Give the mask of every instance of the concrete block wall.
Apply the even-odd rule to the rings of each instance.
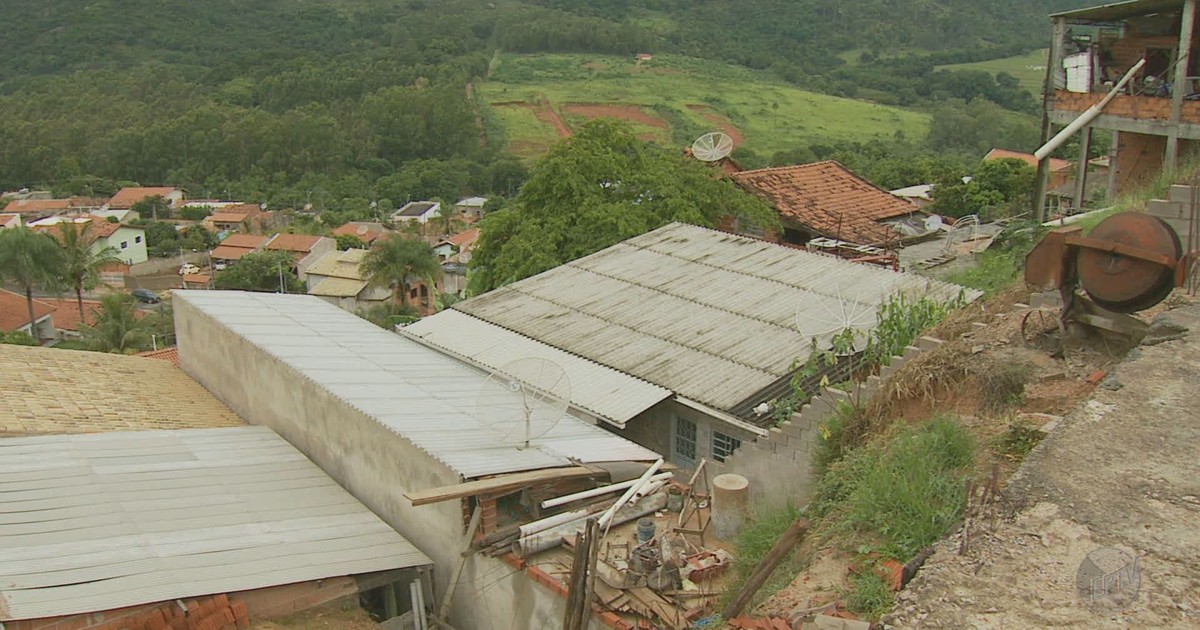
[[[872,397],[901,366],[922,352],[938,346],[942,341],[929,337],[921,337],[915,346],[908,346],[902,355],[892,357],[889,364],[881,369],[879,374],[868,377],[864,382],[854,384],[851,392],[828,388],[806,404],[788,420],[771,429],[767,437],[745,442],[723,463],[711,462],[710,477],[724,473],[740,474],[749,480],[752,506],[756,509],[766,509],[786,504],[803,505],[811,496],[814,482],[813,463],[820,439],[822,424],[844,403],[864,403]]]
[[[1175,230],[1186,252],[1187,245],[1192,231],[1199,227],[1190,225],[1190,218],[1192,211],[1193,187],[1185,185],[1174,185],[1170,188],[1167,200],[1158,199],[1150,201],[1147,206],[1147,213],[1162,219]]]

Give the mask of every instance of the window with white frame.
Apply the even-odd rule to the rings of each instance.
[[[675,416],[675,454],[677,458],[689,462],[694,462],[696,458],[697,428],[694,422]]]
[[[120,244],[120,248],[123,249],[127,249],[128,247],[128,241],[122,241]]]
[[[712,437],[712,456],[715,461],[724,462],[735,450],[741,446],[741,440],[737,438],[713,430]]]

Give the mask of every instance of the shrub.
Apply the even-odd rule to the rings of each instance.
[[[889,585],[876,566],[872,566],[852,573],[850,577],[850,588],[847,594],[847,605],[850,610],[872,620],[876,620],[891,609],[894,600],[894,596]]]

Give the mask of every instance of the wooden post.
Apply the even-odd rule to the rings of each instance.
[[[1054,97],[1058,76],[1062,71],[1062,56],[1066,27],[1065,18],[1054,18],[1053,22],[1051,46],[1049,50],[1043,98],[1043,113],[1041,142],[1042,146],[1052,138],[1052,129],[1050,121],[1050,113],[1054,107]],[[1034,207],[1032,215],[1038,223],[1045,222],[1045,209],[1049,171],[1048,160],[1041,160],[1038,165],[1035,192],[1033,200]]]
[[[1088,169],[1088,165],[1093,128],[1090,126],[1083,128],[1080,144],[1079,160],[1077,165],[1074,195],[1074,206],[1077,212],[1083,209],[1084,198],[1086,194],[1086,184]]]
[[[742,587],[728,605],[723,613],[725,619],[736,617],[747,606],[754,595],[763,585],[788,553],[806,534],[809,528],[809,522],[801,516],[780,537],[756,567]]]
[[[575,535],[574,551],[568,588],[562,628],[564,630],[578,630],[578,610],[582,605],[582,596],[586,579],[586,565],[588,553],[582,532]]]
[[[466,541],[466,549],[454,571],[436,617],[440,619],[447,619],[452,599],[463,570],[471,552],[473,540],[481,520],[482,508],[478,503],[474,510],[467,530]]]
[[[1106,196],[1107,203],[1111,204],[1116,198],[1118,191],[1118,168],[1119,164],[1118,160],[1119,154],[1120,136],[1120,132],[1113,130],[1111,138],[1111,146],[1109,154],[1109,169]]]
[[[598,553],[600,545],[599,538],[599,526],[597,518],[592,518],[587,521],[586,534],[587,538],[588,554],[587,571],[585,587],[581,609],[579,616],[580,621],[579,626],[580,630],[587,628],[589,619],[591,615],[591,608],[594,597],[597,571]]]
[[[1181,118],[1183,99],[1188,91],[1187,80],[1192,41],[1196,0],[1185,0],[1181,20],[1181,28],[1178,49],[1175,61],[1175,70],[1172,88],[1172,93],[1170,126],[1166,142],[1166,153],[1164,157],[1164,170],[1170,170],[1175,169],[1178,151],[1178,128]]]

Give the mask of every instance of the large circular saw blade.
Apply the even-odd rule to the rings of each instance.
[[[1123,254],[1118,251],[1105,251],[1086,247],[1080,249],[1077,259],[1077,268],[1081,286],[1098,305],[1115,312],[1131,313],[1147,309],[1165,299],[1174,288],[1174,268],[1155,262]],[[1124,212],[1106,218],[1087,235],[1089,239],[1122,245],[1139,250],[1165,256],[1175,262],[1182,255],[1182,247],[1178,236],[1170,226],[1157,217],[1135,212]]]

